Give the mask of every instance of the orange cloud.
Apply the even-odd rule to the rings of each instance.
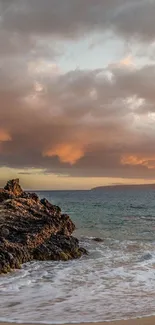
[[[43,156],[51,157],[56,156],[58,156],[61,162],[66,163],[70,163],[71,165],[75,164],[78,160],[84,156],[84,151],[82,146],[75,144],[60,144],[51,149],[49,149],[43,153]]]
[[[0,142],[2,142],[11,141],[11,137],[9,133],[7,133],[9,132],[5,130],[0,128]]]
[[[127,69],[133,68],[135,67],[134,62],[134,61],[131,55],[129,55],[125,57],[120,60],[121,61],[114,62],[110,64],[109,65],[109,69],[118,68],[116,69],[120,68],[119,69],[123,67]]]
[[[123,156],[122,156],[121,160],[121,164],[124,165],[136,166],[139,165],[146,167],[148,169],[155,169],[155,157],[154,155],[147,157],[143,157],[140,155],[125,155]]]
[[[132,66],[133,66],[133,59],[131,55],[128,55],[128,56],[124,58],[120,61],[120,65],[127,66],[127,67]]]

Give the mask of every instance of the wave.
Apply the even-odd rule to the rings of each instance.
[[[130,208],[135,209],[141,210],[145,210],[149,208],[144,205],[136,205],[138,206],[131,204],[130,203]]]
[[[149,243],[125,240],[121,241],[109,239],[102,243],[94,242],[94,237],[83,238],[86,245],[89,244],[89,256],[83,257],[79,260],[64,262],[32,262],[23,266],[21,270],[0,278],[0,286],[2,290],[0,293],[0,310],[1,320],[8,320],[12,319],[16,322],[37,323],[63,323],[84,322],[97,322],[103,320],[108,321],[118,319],[123,319],[132,317],[143,316],[148,313],[152,315],[155,309],[155,293],[154,270],[155,256],[153,243]]]

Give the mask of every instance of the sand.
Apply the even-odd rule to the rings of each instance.
[[[125,321],[121,321],[107,322],[96,323],[95,325],[155,325],[155,317],[150,317],[146,318],[142,318],[129,320]],[[86,325],[94,325],[94,323],[88,323],[90,324],[86,323],[88,324]],[[87,324],[79,324],[81,325],[85,325]]]
[[[143,318],[135,319],[124,321],[105,322],[95,323],[81,323],[76,325],[155,325],[155,317],[149,317],[147,318]],[[10,325],[10,323],[2,323],[1,321],[0,325]],[[21,324],[11,323],[11,325],[28,325],[26,324]],[[68,325],[74,325],[72,324],[65,324]],[[27,324],[30,325],[34,325],[34,324]],[[36,323],[35,325],[38,325]]]

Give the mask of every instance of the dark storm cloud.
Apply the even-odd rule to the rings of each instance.
[[[98,31],[104,31],[110,29],[123,35],[128,36],[135,36],[147,40],[153,40],[155,33],[154,14],[155,16],[155,2],[146,0],[63,0],[16,0],[8,1],[0,0],[2,16],[1,26],[4,30],[27,34],[44,35],[50,34],[57,35],[61,37],[73,38],[79,36],[84,36],[87,32]]]
[[[122,37],[127,41],[134,38],[144,41],[150,42],[154,41],[155,29],[154,19],[155,11],[155,1],[137,0],[47,0],[0,0],[0,61],[5,57],[13,58],[19,56],[26,58],[52,58],[63,54],[63,48],[62,41],[67,40],[75,40],[78,38],[83,38],[98,32],[104,33],[110,30],[117,37]]]

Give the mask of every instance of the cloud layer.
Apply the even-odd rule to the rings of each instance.
[[[61,173],[68,173],[73,176],[112,176],[149,177],[153,176],[155,166],[154,157],[154,139],[155,135],[154,124],[154,97],[155,65],[139,68],[118,64],[105,69],[90,71],[74,71],[63,74],[44,75],[39,84],[27,75],[20,83],[21,76],[16,77],[16,81],[8,86],[7,82],[1,85],[0,98],[1,105],[0,114],[1,165],[5,165],[13,167],[26,167],[45,168],[48,172]],[[11,76],[8,72],[8,78],[13,80],[14,70]]]
[[[139,36],[145,39],[154,39],[155,29],[154,23],[155,3],[153,0],[129,0],[46,0],[25,0],[1,0],[2,20],[2,25],[5,30],[34,35],[42,35],[53,34],[70,38],[81,35],[83,38],[83,34],[91,31],[98,30],[113,29],[113,30],[128,36]]]
[[[34,0],[0,0],[0,22],[1,26],[0,31],[0,55],[15,55],[27,52],[30,55],[36,56],[41,55],[51,56],[59,53],[60,49],[58,43],[65,39],[72,40],[83,38],[90,34],[99,32],[103,34],[109,32],[120,37],[126,38],[127,41],[134,39],[146,42],[154,42],[155,28],[154,20],[155,10],[155,0],[96,0]]]
[[[135,66],[130,55],[117,62],[112,64],[105,68],[90,70],[79,70],[63,72],[56,63],[49,63],[60,55],[59,44],[65,40],[73,40],[84,38],[89,34],[98,32],[107,33],[107,31],[124,40],[135,39],[144,44],[154,42],[155,28],[154,18],[155,12],[155,1],[99,0],[23,0],[0,0],[0,46],[0,165],[17,168],[32,168],[43,169],[47,173],[52,173],[80,177],[99,177],[154,178],[155,162],[155,151],[154,147],[155,135],[155,96],[154,92],[155,76],[155,64],[147,63],[141,66]]]

